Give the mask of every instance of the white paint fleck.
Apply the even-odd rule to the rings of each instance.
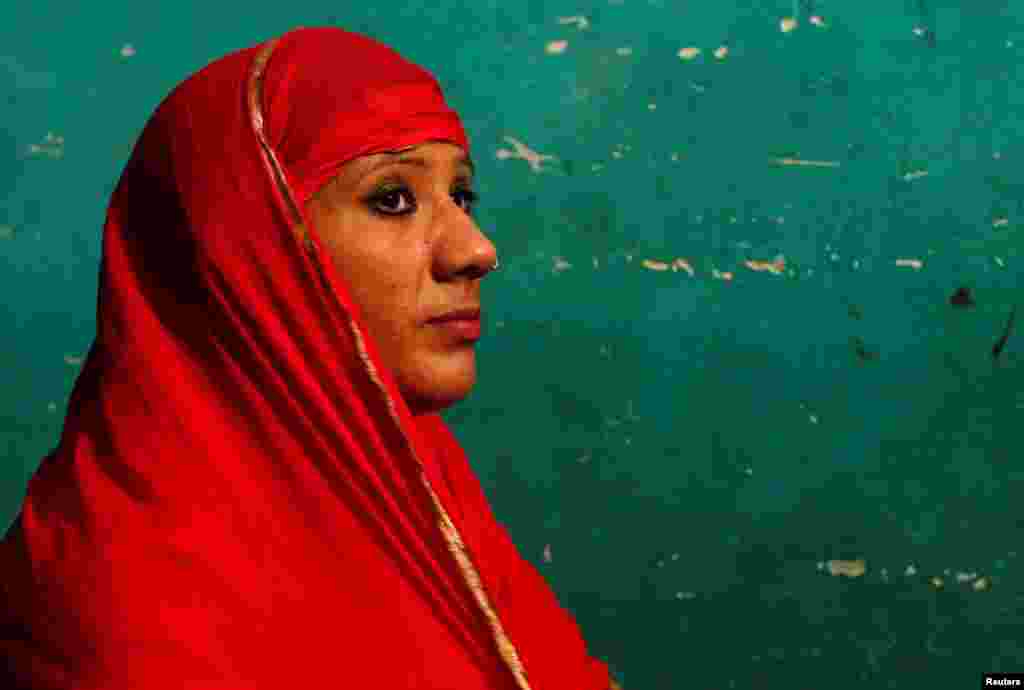
[[[49,131],[41,144],[30,144],[28,151],[32,154],[41,154],[54,159],[58,159],[62,158],[64,150],[64,137],[57,135]]]
[[[521,159],[526,161],[534,172],[541,172],[544,162],[550,160],[557,160],[557,156],[542,154],[534,151],[520,141],[510,136],[505,136],[504,140],[513,145],[515,151],[511,151],[504,149],[499,149],[496,153],[497,158],[503,160],[511,158]]]
[[[136,52],[135,48],[130,43],[126,43],[120,50],[120,55],[125,58],[129,58],[135,56]]]
[[[679,57],[685,60],[691,60],[697,57],[701,53],[701,49],[697,47],[687,47],[681,49],[678,53]]]
[[[904,572],[905,576],[909,577],[917,574],[917,568],[912,564],[907,566]]]
[[[836,161],[809,160],[796,158],[774,158],[773,162],[780,165],[789,166],[818,167],[832,167],[830,168],[840,167],[840,163]]]
[[[729,50],[728,46],[722,45],[714,51],[714,55],[717,59],[721,60],[728,56]]]
[[[556,40],[548,42],[545,48],[547,54],[561,54],[568,48],[568,41],[564,40]]]
[[[552,558],[551,545],[547,544],[544,548],[543,553],[543,559],[545,563],[552,563]]]
[[[624,57],[628,56],[632,54],[632,48],[628,47],[621,47],[616,49],[617,55]]]
[[[579,15],[566,17],[559,17],[558,22],[563,25],[570,24],[575,24],[579,30],[586,30],[589,26],[589,21],[585,16]]]
[[[923,265],[922,261],[918,259],[907,259],[904,258],[895,260],[895,265],[903,267],[909,267],[915,270],[920,270]]]
[[[784,33],[789,33],[796,29],[798,25],[798,20],[794,17],[785,17],[780,20],[780,31]]]

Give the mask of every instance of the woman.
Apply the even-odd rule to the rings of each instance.
[[[41,690],[202,689],[312,687],[603,690],[611,684],[606,664],[589,656],[574,621],[496,521],[464,454],[437,412],[465,396],[475,381],[473,322],[441,323],[431,319],[480,305],[480,279],[497,266],[495,249],[472,221],[471,165],[465,132],[431,75],[385,46],[360,35],[328,28],[300,30],[216,61],[176,88],[150,119],[111,199],[105,227],[95,342],[73,391],[61,442],[32,477],[20,516],[0,547],[0,646],[14,685]]]

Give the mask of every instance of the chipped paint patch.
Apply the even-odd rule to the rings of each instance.
[[[687,272],[691,278],[695,275],[694,269],[686,260],[682,258],[677,258],[672,264],[672,270],[675,271],[681,269]]]
[[[769,262],[750,260],[744,262],[747,267],[752,270],[758,272],[762,272],[766,271],[775,275],[779,275],[783,274],[786,268],[785,260],[782,255],[778,255],[773,261]]]
[[[843,576],[852,578],[864,576],[866,570],[866,563],[863,559],[851,560],[838,560],[834,559],[826,563],[830,575],[835,576]]]

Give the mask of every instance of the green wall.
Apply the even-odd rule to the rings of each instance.
[[[220,55],[302,25],[335,24],[378,37],[435,72],[467,125],[479,171],[479,221],[498,246],[504,268],[484,282],[488,332],[479,345],[480,382],[471,397],[445,414],[469,453],[501,521],[575,614],[595,655],[607,659],[628,690],[671,688],[961,688],[976,685],[983,671],[1024,671],[1022,415],[1024,334],[1011,334],[997,363],[991,351],[1020,295],[1022,211],[1024,4],[985,0],[820,2],[668,1],[501,2],[381,3],[376,10],[312,0],[302,7],[198,2],[79,4],[48,0],[0,9],[0,97],[5,121],[0,134],[0,308],[2,312],[0,412],[0,523],[14,519],[30,474],[57,439],[79,356],[93,339],[101,226],[107,201],[132,145],[152,109],[178,81]],[[512,156],[507,136],[554,157],[538,170]],[[826,562],[864,559],[862,577],[832,576]],[[976,306],[957,309],[948,299],[960,285],[971,289]],[[693,270],[650,270],[642,261],[678,259]],[[744,265],[780,256],[780,275]],[[784,165],[782,157],[818,161],[828,165]],[[800,25],[785,33],[779,20],[796,15]],[[678,53],[689,46],[703,51],[690,61]]]

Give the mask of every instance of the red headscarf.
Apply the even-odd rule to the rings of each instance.
[[[18,684],[37,690],[245,690],[317,687],[401,689],[606,690],[608,666],[588,655],[577,626],[537,571],[521,557],[492,512],[463,452],[438,414],[413,419],[345,287],[302,213],[303,203],[348,159],[436,139],[468,148],[465,132],[431,74],[365,36],[330,28],[298,30],[214,62],[176,88],[150,119],[112,197],[104,230],[96,338],[74,389],[60,443],[33,475],[19,519],[0,546],[0,655]]]

